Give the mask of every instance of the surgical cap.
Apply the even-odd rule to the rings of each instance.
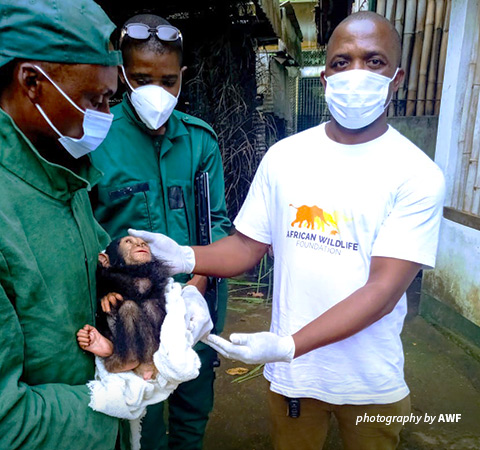
[[[110,42],[110,37],[115,27],[103,10],[93,0],[0,0],[0,67],[6,64],[15,58],[63,63],[95,64],[109,66],[121,64],[121,53],[112,49]]]

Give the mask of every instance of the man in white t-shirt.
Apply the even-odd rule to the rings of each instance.
[[[226,277],[240,273],[254,266],[272,245],[275,260],[273,309],[270,332],[230,335],[230,341],[211,335],[206,341],[224,356],[249,363],[266,363],[265,376],[270,382],[269,400],[275,449],[320,449],[325,441],[331,413],[336,416],[345,448],[358,450],[393,449],[398,445],[402,417],[410,414],[409,390],[404,380],[403,367],[404,360],[400,334],[407,309],[405,291],[420,269],[434,266],[444,194],[444,178],[439,168],[419,149],[386,123],[386,108],[404,76],[400,63],[400,39],[394,27],[384,18],[372,12],[361,12],[348,17],[334,31],[328,45],[326,67],[322,77],[333,120],[278,142],[266,154],[258,169],[246,200],[235,221],[237,233],[206,247],[180,247],[163,236],[132,230],[134,234],[150,242],[156,255],[171,262],[174,272],[191,272]]]

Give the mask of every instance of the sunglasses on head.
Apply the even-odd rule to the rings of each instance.
[[[126,25],[121,31],[119,43],[120,47],[125,36],[128,36],[133,39],[145,40],[154,34],[161,41],[173,42],[179,39],[182,43],[182,34],[178,29],[170,25],[160,25],[156,27],[149,27],[148,25],[140,23],[132,23]]]

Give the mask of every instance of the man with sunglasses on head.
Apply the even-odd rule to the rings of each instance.
[[[94,324],[96,303],[95,271],[99,252],[108,242],[108,236],[94,218],[87,192],[101,175],[92,165],[87,154],[95,149],[107,134],[112,121],[108,101],[117,88],[117,67],[121,62],[121,54],[110,45],[110,35],[115,27],[98,5],[90,0],[3,0],[0,4],[0,365],[0,449],[73,450],[111,450],[115,445],[118,427],[117,419],[95,412],[89,407],[90,397],[86,383],[94,377],[94,359],[75,344],[75,332],[86,323]]]
[[[222,163],[216,136],[211,127],[201,120],[174,109],[181,91],[182,75],[185,69],[182,65],[183,45],[181,33],[166,20],[155,15],[143,14],[132,17],[121,27],[119,44],[125,63],[119,75],[126,89],[122,103],[111,109],[115,116],[109,136],[92,157],[94,164],[105,174],[92,198],[96,217],[113,239],[126,235],[129,226],[166,234],[182,245],[198,245],[194,179],[198,172],[208,173],[212,229],[212,237],[214,241],[227,235],[231,226],[226,214]],[[164,404],[150,406],[142,423],[142,449],[201,449],[205,428],[213,403],[214,365],[217,361],[216,351],[200,342],[194,347],[200,357],[202,366],[198,378],[179,386],[168,399],[168,440],[163,417]],[[199,290],[207,299],[217,332],[222,331],[226,307],[227,289],[225,281],[217,283],[218,296],[213,281],[203,276],[183,277],[176,279],[189,285],[184,290]]]

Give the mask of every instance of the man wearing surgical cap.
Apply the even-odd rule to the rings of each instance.
[[[118,430],[118,420],[89,409],[89,393],[85,383],[94,377],[94,360],[74,344],[76,331],[86,323],[93,324],[95,319],[95,271],[98,253],[110,239],[93,218],[87,192],[100,176],[87,155],[99,145],[107,133],[112,119],[107,102],[117,87],[117,66],[122,62],[119,52],[111,50],[110,39],[114,26],[99,6],[90,0],[2,0],[0,7],[0,315],[0,449],[84,450],[90,448],[109,450],[114,449]]]

